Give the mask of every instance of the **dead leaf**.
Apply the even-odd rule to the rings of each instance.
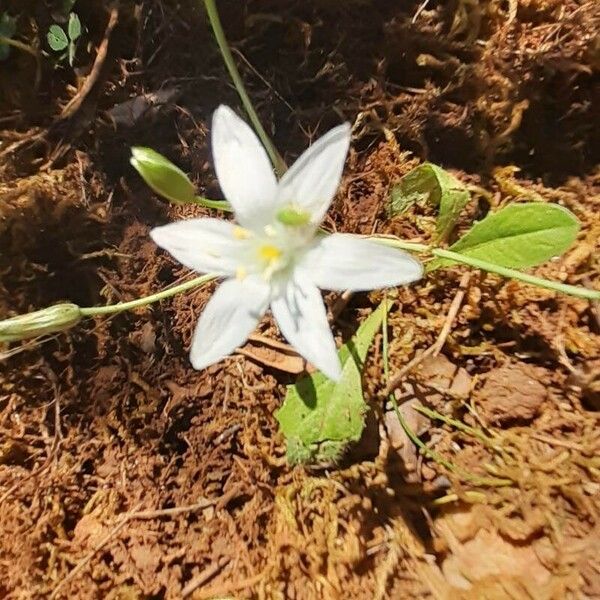
[[[133,127],[141,119],[154,114],[159,110],[161,106],[174,102],[181,91],[177,88],[170,87],[154,92],[140,95],[116,105],[107,111],[106,115],[110,118],[114,126]]]
[[[306,371],[307,362],[294,351],[292,347],[264,336],[255,334],[249,338],[248,344],[238,349],[237,352],[257,362],[262,365],[292,374],[299,374]]]

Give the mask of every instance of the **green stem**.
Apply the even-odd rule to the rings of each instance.
[[[447,250],[435,248],[431,250],[432,254],[437,257],[449,259],[456,262],[466,264],[472,267],[500,275],[504,277],[519,280],[529,284],[586,299],[600,301],[600,291],[590,289],[582,287],[570,285],[548,280],[479,259]]]
[[[245,109],[252,123],[257,134],[261,140],[269,156],[277,175],[280,176],[286,171],[286,166],[281,156],[278,152],[264,129],[249,97],[247,93],[243,82],[236,65],[226,38],[216,7],[215,0],[204,0],[205,8],[219,48],[228,71]]]
[[[518,270],[505,267],[486,261],[463,254],[439,248],[432,248],[424,244],[408,242],[394,238],[379,236],[368,236],[368,238],[379,243],[404,250],[416,252],[428,252],[437,257],[442,258],[500,275],[504,277],[519,280],[532,285],[574,296],[595,301],[600,301],[600,291],[578,286],[571,285],[544,279]]]
[[[128,302],[124,302],[106,306],[81,308],[80,312],[82,316],[89,317],[110,314],[141,307],[161,300],[182,292],[186,291],[215,279],[217,275],[211,274],[207,274],[193,279],[184,283],[180,284],[151,295],[133,300]]]
[[[219,210],[227,212],[232,212],[233,210],[231,206],[227,201],[219,200],[213,200],[200,196],[196,196],[193,203],[207,208]]]
[[[494,440],[483,432],[457,420],[446,416],[436,411],[430,409],[422,405],[416,405],[414,409],[431,419],[439,420],[448,425],[453,427],[466,434],[474,437],[480,440],[484,444],[490,448],[497,449],[497,447],[494,443]]]

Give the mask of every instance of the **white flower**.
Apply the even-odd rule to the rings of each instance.
[[[331,379],[340,379],[341,367],[319,289],[360,291],[409,283],[419,279],[423,271],[419,262],[401,251],[349,234],[324,235],[317,230],[338,188],[350,140],[350,125],[344,124],[333,129],[306,150],[278,182],[275,177],[265,150],[248,125],[226,106],[220,106],[214,113],[212,127],[212,148],[217,175],[224,195],[233,207],[237,223],[211,218],[185,220],[153,229],[151,235],[154,241],[187,267],[202,273],[213,273],[226,278],[208,302],[194,333],[190,358],[194,368],[201,369],[219,361],[244,342],[270,307],[282,333],[301,355]]]

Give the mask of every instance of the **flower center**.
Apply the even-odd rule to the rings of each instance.
[[[259,256],[262,260],[266,262],[271,263],[278,260],[282,255],[282,251],[277,247],[271,244],[264,244],[258,247],[258,252]]]
[[[233,229],[232,234],[234,239],[243,242],[239,251],[239,263],[236,268],[235,272],[237,279],[243,279],[249,275],[258,275],[267,282],[274,284],[289,274],[304,251],[310,244],[316,230],[306,219],[306,215],[291,205],[282,209],[274,221],[266,225],[260,230],[251,230],[238,226]]]
[[[286,261],[284,259],[284,252],[278,247],[270,243],[261,243],[256,250],[261,264],[262,276],[266,281],[270,281],[274,274],[282,268]]]

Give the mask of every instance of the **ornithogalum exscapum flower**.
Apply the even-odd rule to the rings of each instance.
[[[264,148],[248,125],[226,106],[220,106],[214,113],[212,124],[212,150],[219,183],[235,214],[235,222],[212,218],[189,219],[154,228],[151,233],[153,240],[187,267],[202,273],[213,273],[224,278],[201,315],[194,334],[191,350],[191,361],[194,368],[201,369],[221,360],[245,341],[269,307],[282,333],[301,355],[331,379],[340,379],[341,367],[319,289],[360,291],[406,284],[419,279],[423,272],[422,265],[406,253],[354,235],[339,233],[328,235],[319,231],[319,226],[333,199],[340,180],[351,137],[350,127],[347,123],[334,128],[307,149],[278,182]]]

